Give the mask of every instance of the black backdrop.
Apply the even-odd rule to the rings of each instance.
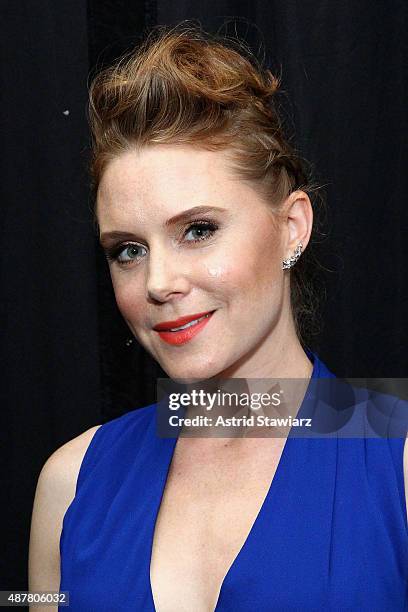
[[[328,297],[322,312],[322,328],[312,347],[340,377],[408,377],[406,312],[408,304],[406,276],[408,259],[407,152],[406,142],[407,76],[407,4],[402,1],[343,0],[195,1],[78,0],[2,1],[1,132],[2,139],[1,232],[2,341],[1,345],[2,399],[2,522],[1,589],[26,589],[29,524],[36,481],[43,462],[57,447],[89,427],[154,401],[155,377],[163,372],[139,346],[125,346],[129,334],[115,304],[108,271],[92,227],[86,168],[88,137],[85,113],[88,71],[105,65],[138,41],[146,28],[156,24],[174,24],[186,19],[197,19],[209,30],[236,31],[280,73],[287,97],[286,118],[301,151],[315,166],[315,178],[326,186],[328,209],[328,237],[319,249],[319,258],[326,271],[324,283]]]

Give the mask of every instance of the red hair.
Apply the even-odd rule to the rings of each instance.
[[[300,189],[310,193],[314,189],[309,181],[303,160],[286,140],[274,100],[279,87],[279,79],[268,70],[262,68],[244,45],[235,41],[221,41],[197,28],[184,26],[170,29],[163,27],[155,29],[140,46],[124,56],[114,65],[99,73],[91,83],[89,95],[89,118],[93,141],[90,170],[94,192],[109,161],[127,150],[157,144],[186,144],[211,150],[225,149],[231,157],[233,170],[244,180],[249,181],[275,212],[292,191]],[[291,271],[291,303],[298,335],[302,341],[303,319],[308,319],[310,331],[316,308],[316,298],[307,279],[307,267],[309,246]]]

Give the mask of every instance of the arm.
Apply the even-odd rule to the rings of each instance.
[[[77,479],[82,460],[88,446],[95,432],[100,425],[91,428],[59,448],[48,458],[39,475],[34,501],[31,522],[28,570],[30,591],[58,591],[60,584],[60,559],[59,544],[62,527],[62,523],[66,510],[74,498]],[[57,612],[57,606],[37,606],[29,608],[34,612]]]

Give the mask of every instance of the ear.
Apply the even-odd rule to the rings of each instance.
[[[298,190],[291,193],[286,200],[283,206],[284,232],[285,237],[283,246],[285,259],[291,256],[299,243],[302,243],[302,251],[304,251],[310,239],[313,223],[313,211],[309,196],[304,191]]]

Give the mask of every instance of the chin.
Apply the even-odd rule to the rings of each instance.
[[[183,370],[175,370],[170,368],[165,370],[169,378],[173,379],[182,384],[191,384],[202,380],[206,380],[212,376],[212,374],[207,375],[202,369],[197,369],[197,371],[190,369],[187,373],[185,369]]]
[[[190,360],[189,367],[183,367],[183,365],[178,366],[173,364],[168,367],[165,363],[161,364],[162,369],[166,372],[169,378],[176,380],[182,384],[188,384],[215,377],[221,369],[209,363],[193,365]]]

